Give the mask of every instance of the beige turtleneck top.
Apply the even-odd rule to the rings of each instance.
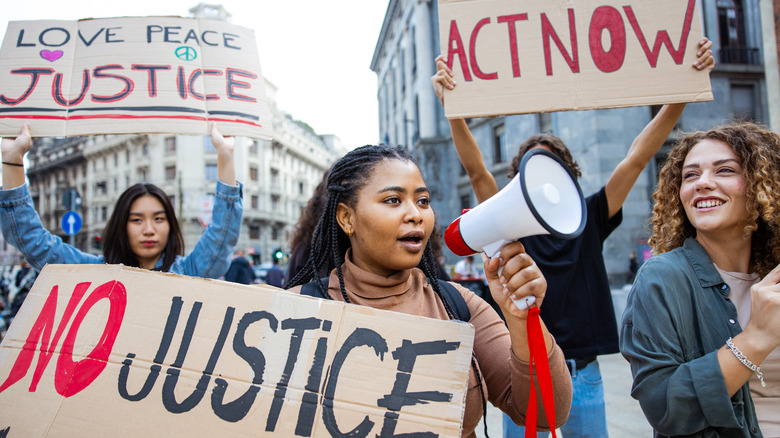
[[[510,335],[506,326],[494,309],[486,302],[469,290],[457,284],[453,284],[465,299],[471,314],[470,322],[475,328],[474,353],[478,361],[483,387],[488,401],[510,416],[516,423],[524,424],[531,382],[529,364],[516,358],[511,349]],[[443,304],[421,270],[415,268],[401,272],[388,278],[365,271],[353,264],[348,250],[346,261],[342,266],[345,287],[350,301],[354,304],[368,306],[373,308],[444,320],[449,319]],[[556,343],[548,357],[553,385],[557,428],[567,420],[572,398],[571,379],[561,350]],[[482,400],[473,366],[471,370],[462,431],[462,437],[476,437],[475,430],[483,414]],[[328,292],[334,300],[343,301],[336,269],[330,275]],[[547,423],[540,394],[537,390],[538,422],[541,430],[546,430]],[[301,286],[289,289],[295,293],[300,293]]]

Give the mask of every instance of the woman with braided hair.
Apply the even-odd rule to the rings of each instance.
[[[453,304],[436,278],[435,260],[429,239],[433,231],[435,218],[430,202],[430,195],[417,165],[403,148],[380,145],[357,148],[334,164],[328,179],[328,196],[323,213],[313,235],[310,258],[307,264],[286,286],[299,294],[302,287],[312,280],[325,297],[354,304],[444,320],[455,319]],[[506,318],[506,325],[491,306],[467,289],[450,282],[466,303],[470,314],[469,322],[475,326],[474,358],[466,402],[462,436],[471,438],[485,410],[484,401],[489,401],[520,423],[524,423],[532,380],[529,371],[529,349],[526,330],[527,313],[514,306],[512,299],[534,294],[539,304],[544,298],[546,283],[535,263],[524,252],[522,244],[515,242],[504,247],[499,256],[485,263],[485,270],[492,295]],[[566,420],[571,402],[571,382],[561,350],[542,323],[542,329],[549,361],[554,394],[556,425],[548,425],[543,409],[538,409],[537,423],[543,428],[560,426]],[[330,271],[326,291],[317,275],[323,267]]]
[[[734,123],[711,130],[689,134],[672,150],[659,176],[652,219],[653,232],[649,241],[656,255],[640,268],[627,301],[620,334],[620,350],[630,363],[634,380],[631,395],[638,400],[656,436],[689,436],[780,437],[780,256],[780,135],[754,123]]]

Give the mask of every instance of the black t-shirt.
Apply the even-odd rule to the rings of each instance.
[[[586,198],[587,217],[585,229],[581,235],[571,240],[558,239],[548,235],[531,236],[520,239],[529,255],[533,258],[547,280],[547,291],[540,312],[540,316],[568,359],[575,359],[619,352],[617,326],[606,269],[602,253],[604,240],[622,223],[622,208],[610,220],[605,189],[603,187],[599,192]]]

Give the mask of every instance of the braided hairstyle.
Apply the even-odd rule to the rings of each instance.
[[[335,267],[338,276],[341,293],[345,302],[350,302],[346,292],[342,269],[346,252],[350,245],[350,240],[337,221],[337,209],[339,204],[343,203],[351,207],[355,205],[359,192],[369,180],[375,167],[384,160],[396,159],[418,165],[402,146],[368,145],[354,149],[335,163],[331,168],[327,183],[327,198],[321,217],[313,234],[309,260],[299,273],[288,282],[286,289],[320,279],[315,276],[325,267],[329,273]],[[417,267],[423,271],[433,289],[441,299],[450,318],[455,319],[451,306],[444,298],[439,287],[435,267],[435,257],[429,239],[423,252],[422,259]],[[325,297],[328,296],[320,281],[315,281]]]

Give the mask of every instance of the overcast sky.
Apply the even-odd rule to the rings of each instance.
[[[277,100],[280,108],[299,120],[306,122],[319,134],[336,134],[348,148],[379,142],[376,74],[370,70],[370,64],[389,0],[223,0],[208,3],[221,4],[232,14],[232,23],[253,29],[256,35],[262,74],[278,87]],[[0,35],[5,35],[7,22],[18,20],[101,18],[105,17],[162,15],[189,16],[189,9],[199,4],[198,0],[141,0],[119,1],[57,0],[3,0],[0,9]]]

